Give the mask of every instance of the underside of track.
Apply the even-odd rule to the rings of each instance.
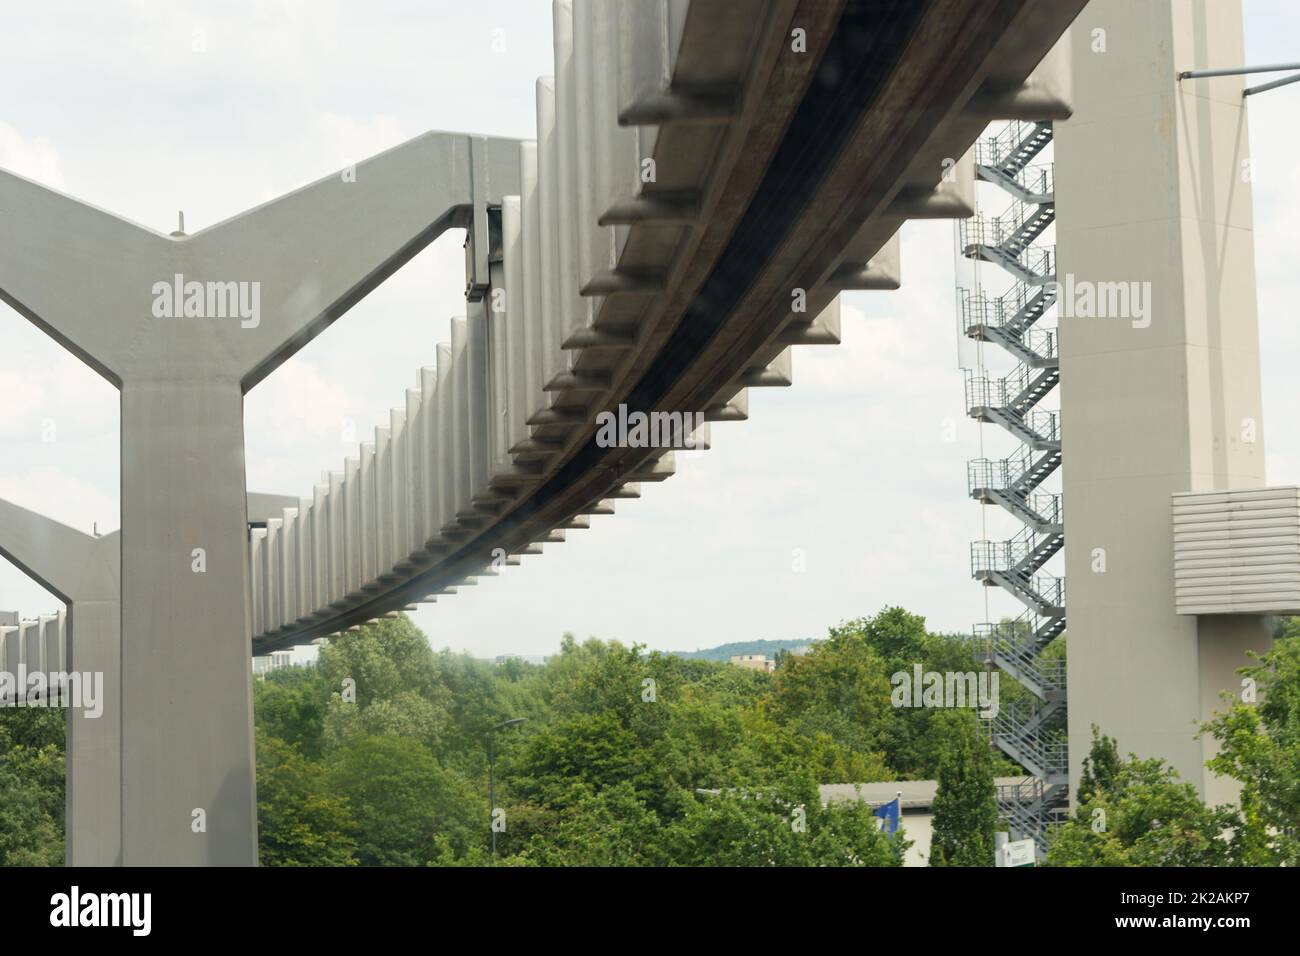
[[[839,343],[839,292],[898,288],[898,230],[907,219],[969,216],[974,179],[969,150],[991,119],[1051,120],[1069,115],[1065,65],[1053,47],[1086,0],[619,0],[565,0],[555,5],[555,78],[538,81],[538,140],[518,145],[520,195],[467,213],[467,313],[384,428],[294,508],[250,531],[251,627],[255,655],[309,641],[434,598],[554,541],[673,472],[672,451],[599,442],[597,415],[604,411],[701,413],[706,423],[746,419],[746,388],[791,384],[791,346]],[[708,423],[694,437],[706,448]]]

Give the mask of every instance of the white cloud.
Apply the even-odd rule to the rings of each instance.
[[[26,137],[16,128],[0,120],[0,167],[7,170],[52,188],[61,190],[65,189],[59,151],[49,139],[40,136]]]
[[[90,534],[97,524],[100,533],[106,533],[117,527],[118,501],[93,484],[68,473],[60,468],[40,464],[15,474],[0,476],[0,498]]]
[[[312,363],[296,358],[287,361],[265,385],[259,401],[248,418],[249,427],[270,431],[277,443],[293,444],[305,438],[316,439],[339,434],[352,408],[346,389],[324,378]]]
[[[396,117],[381,114],[367,120],[323,111],[315,116],[305,135],[299,138],[296,145],[302,159],[296,178],[270,184],[261,192],[260,201],[265,202],[307,185],[328,174],[356,164],[413,138],[417,131],[407,131]]]
[[[0,437],[10,437],[28,432],[44,403],[45,391],[30,373],[0,370],[0,396],[4,397],[0,405]]]

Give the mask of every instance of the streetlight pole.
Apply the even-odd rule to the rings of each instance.
[[[491,852],[494,858],[496,854],[496,835],[495,820],[494,816],[496,808],[494,781],[494,735],[496,731],[505,727],[519,724],[529,719],[522,717],[504,721],[490,728],[488,736],[489,780],[489,811],[491,839]]]

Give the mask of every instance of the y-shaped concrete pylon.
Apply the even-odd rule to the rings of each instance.
[[[69,866],[110,866],[121,864],[120,782],[119,591],[119,533],[93,537],[0,499],[0,554],[67,605],[70,640],[67,661],[69,671],[103,674],[100,695],[104,707],[96,718],[72,707],[67,711],[65,860]]]
[[[249,653],[243,395],[447,228],[471,226],[470,285],[487,285],[487,206],[519,191],[518,142],[430,132],[344,171],[190,236],[163,236],[11,174],[0,171],[0,298],[65,346],[121,390],[121,861],[126,865],[251,865],[257,861]],[[199,317],[231,302],[231,289],[261,306],[255,319]],[[186,302],[166,301],[178,283]]]
[[[120,544],[118,531],[101,537],[88,535],[0,498],[0,555],[68,605],[67,669],[103,675],[98,698],[104,705],[96,718],[70,707],[67,716],[66,766],[65,861],[68,866],[112,866],[121,864],[120,679]],[[299,500],[288,496],[249,493],[248,498],[249,524],[260,524]]]

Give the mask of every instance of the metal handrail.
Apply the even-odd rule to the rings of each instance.
[[[1025,424],[1043,441],[1058,441],[1060,437],[1059,411],[1040,410],[1036,409],[1024,417]]]
[[[1054,164],[1050,162],[1028,164],[1012,175],[1003,165],[979,163],[982,167],[992,170],[998,176],[1013,183],[1028,196],[1040,197],[1044,201],[1054,201]]]
[[[1065,579],[1049,574],[1019,575],[1021,582],[1041,599],[1044,605],[1052,607],[1064,607],[1065,591]],[[994,568],[990,570],[1002,570]],[[1005,573],[1015,573],[1009,571]]]
[[[973,635],[973,643],[977,651],[988,654],[998,654],[1013,659],[1018,663],[1027,662],[1042,668],[1045,676],[1053,676],[1055,665],[1059,664],[1063,681],[1064,661],[1039,660],[1042,650],[1041,634],[1061,620],[1057,618],[1043,618],[1032,609],[1028,609],[1012,620],[990,623],[975,624]],[[1062,590],[1053,596],[1063,597],[1063,583]]]
[[[1059,525],[1063,523],[1062,497],[1060,493],[1046,492],[1035,492],[1025,499],[1028,507],[1042,519],[1045,524]]]
[[[1025,249],[1018,258],[1026,270],[1040,277],[1046,282],[1055,279],[1055,245],[1049,246],[1031,246]]]
[[[1000,215],[978,214],[959,221],[959,231],[963,248],[978,245],[994,246],[1002,249],[1013,256],[1023,248],[1023,242],[1013,247],[1012,242],[1031,221],[1043,213],[1043,205],[1028,203],[1016,198]]]
[[[1036,593],[1043,597],[1048,605],[1059,608],[1065,606],[1065,578],[1046,574],[1033,576],[1031,584]]]
[[[978,458],[968,461],[968,492],[973,493],[981,489],[989,489],[1010,491],[1019,482],[1035,467],[1039,460],[1029,448],[1022,446],[1018,452],[1007,458],[1001,459]]]
[[[1001,707],[996,717],[988,721],[993,736],[1004,738],[1040,758],[1038,762],[1044,767],[1062,773],[1067,765],[1066,751],[1068,741],[1060,728],[1041,730],[1027,729],[1037,713],[1037,709],[1023,703],[1011,702]]]
[[[1009,122],[996,134],[979,140],[976,145],[976,162],[993,167],[1000,167],[1010,160],[1014,151],[1034,133],[1037,123],[1014,120]]]
[[[1058,357],[1057,344],[1057,334],[1055,329],[1043,329],[1031,328],[1021,336],[1021,340],[1030,351],[1044,359],[1054,359]]]
[[[1015,199],[1001,215],[978,214],[959,221],[959,231],[963,247],[982,245],[1001,247],[1024,226],[1028,218],[1027,207],[1025,203]]]
[[[1018,453],[1003,459],[992,459],[982,458],[970,460],[968,464],[968,482],[970,492],[980,488],[1007,489],[1014,485],[1033,467],[1035,459],[1030,449],[1022,447]]]
[[[995,796],[999,804],[1015,802],[1019,804],[1035,802],[1042,799],[1044,788],[1043,781],[1036,777],[1030,776],[1021,781],[1014,784],[995,784]]]
[[[1019,314],[1026,307],[1033,296],[1038,294],[1039,290],[1022,282],[1018,281],[1006,292],[995,300],[995,313],[999,320],[998,325],[1006,325]]]
[[[1041,376],[1052,373],[1020,362],[1012,371],[1000,377],[978,374],[972,369],[964,369],[967,408],[986,407],[1010,410],[1014,402]],[[1054,421],[1042,420],[1043,428],[1051,429],[1055,427]],[[1044,433],[1043,437],[1051,439],[1058,436]]]
[[[1028,756],[1050,774],[1064,774],[1068,768],[1068,745],[1065,737],[1030,734],[1018,736],[1010,732],[999,732],[995,730],[993,736],[1006,739],[1011,745],[1027,752]]]
[[[976,374],[974,370],[964,369],[967,408],[983,407],[1004,408],[1010,405],[1011,399],[1027,387],[1032,371],[1023,364],[1019,364],[1012,372],[1000,377]]]
[[[1065,686],[1066,674],[1066,660],[1058,658],[1043,658],[1035,636],[1026,639],[1018,632],[1010,630],[1010,622],[1000,622],[996,624],[976,624],[974,632],[973,644],[977,652],[994,659],[1000,657],[1029,672],[1042,686],[1053,689]],[[1036,628],[1031,634],[1036,635],[1040,630]]]
[[[1027,165],[1015,178],[1019,184],[1032,194],[1040,196],[1054,196],[1054,162],[1031,164]]]
[[[961,312],[967,329],[979,325],[1004,328],[1016,320],[1034,298],[1044,295],[1054,301],[1055,295],[1054,290],[1045,290],[1038,286],[1031,286],[1024,282],[1018,282],[1002,296],[988,297],[981,293],[973,293],[967,289],[960,289],[961,299]],[[1051,336],[1054,356],[1054,330],[1034,330]],[[1044,313],[1053,303],[1049,300],[1043,308]]]
[[[1004,489],[1013,484],[1010,475],[1020,459],[994,459],[980,458],[968,461],[968,491],[973,492],[977,489]],[[1018,474],[1023,475],[1023,468]]]
[[[971,567],[972,575],[992,571],[1012,572],[1043,543],[1054,537],[1052,534],[1040,534],[1031,527],[1027,526],[1011,538],[1000,541],[982,540],[971,543]]]
[[[1036,440],[1043,442],[1054,442],[1060,439],[1059,411],[1033,409],[1024,415],[1012,409],[1004,380],[975,375],[972,370],[965,369],[967,410],[982,408],[995,409],[1019,421],[1032,433]]]

